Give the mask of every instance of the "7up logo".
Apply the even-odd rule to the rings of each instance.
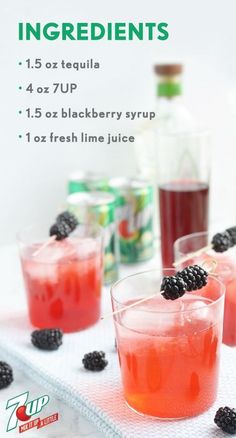
[[[41,412],[43,408],[47,405],[49,401],[49,395],[44,395],[31,401],[28,401],[29,396],[29,392],[26,392],[8,400],[6,407],[10,412],[11,410],[10,416],[7,427],[7,432],[8,432],[16,428],[19,420],[23,422],[29,421],[33,424],[24,429],[22,425],[23,430],[19,431],[22,432],[36,426],[38,427],[42,427],[40,424],[40,419],[35,420],[35,425],[31,418],[31,417]]]

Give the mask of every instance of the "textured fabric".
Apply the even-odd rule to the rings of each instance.
[[[0,322],[0,357],[24,371],[27,375],[62,399],[69,405],[78,411],[96,425],[99,430],[107,437],[142,438],[168,438],[172,436],[176,438],[197,438],[222,437],[222,432],[213,424],[215,410],[222,405],[236,406],[236,350],[223,347],[219,396],[215,405],[206,413],[196,418],[174,422],[162,422],[140,416],[134,413],[125,405],[122,393],[118,360],[114,345],[114,332],[111,318],[100,322],[95,326],[80,333],[65,335],[63,345],[57,352],[46,352],[35,349],[30,342],[30,334],[32,329],[27,321],[27,317],[18,315],[6,318]],[[84,370],[81,362],[84,354],[95,349],[105,350],[110,365],[103,371],[99,373],[94,373]],[[108,296],[109,292],[105,290],[106,296],[107,308],[109,300]]]

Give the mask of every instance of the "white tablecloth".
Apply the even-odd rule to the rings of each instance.
[[[216,427],[213,422],[214,414],[217,408],[222,405],[229,405],[236,406],[236,394],[234,390],[236,383],[236,350],[224,347],[222,351],[222,361],[220,381],[220,388],[217,402],[207,413],[192,419],[175,422],[162,422],[145,418],[134,413],[125,405],[121,389],[120,375],[117,355],[114,349],[114,336],[112,320],[107,320],[100,322],[95,326],[80,333],[65,335],[63,346],[56,352],[47,353],[35,349],[30,342],[31,329],[24,309],[15,311],[23,298],[16,299],[10,304],[11,299],[6,301],[0,322],[0,358],[5,359],[10,362],[17,371],[17,379],[24,374],[24,391],[28,390],[28,382],[35,381],[34,392],[37,396],[42,395],[41,388],[53,395],[55,400],[62,400],[69,407],[67,417],[63,419],[63,413],[58,424],[48,426],[43,432],[45,437],[56,437],[64,436],[68,438],[84,436],[70,428],[76,417],[75,411],[85,417],[101,431],[103,436],[129,438],[152,438],[157,437],[168,438],[172,436],[179,438],[198,438],[221,437],[222,433]],[[109,366],[102,373],[90,373],[84,370],[81,363],[84,353],[95,349],[106,351],[109,362]],[[20,276],[16,285],[13,273],[14,266],[19,275],[16,254],[13,250],[10,257],[12,262],[8,264],[10,276],[7,270],[5,274],[7,278],[6,289],[10,295],[16,297],[15,288],[19,291],[19,296],[23,297],[22,285],[18,285]],[[3,408],[3,396],[6,400],[11,396],[18,395],[18,390],[15,384],[0,393]],[[60,407],[51,402],[45,410],[45,416],[58,410],[60,416]],[[104,290],[104,302],[106,310],[109,306],[109,290]],[[68,434],[60,435],[64,425],[68,423]],[[90,435],[94,438],[99,436],[94,428]],[[128,267],[125,271],[126,274],[136,268]],[[154,260],[147,265],[153,266],[158,262]],[[29,438],[35,437],[30,432],[26,432]],[[5,264],[8,258],[5,251]],[[72,417],[68,419],[70,413]]]

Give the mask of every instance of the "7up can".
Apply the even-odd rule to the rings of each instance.
[[[126,263],[134,263],[144,261],[150,259],[153,255],[153,190],[152,186],[148,181],[136,179],[120,178],[114,178],[110,180],[109,185],[110,190],[116,197],[116,211],[118,223],[118,229],[120,248],[120,254],[121,262]]]
[[[69,175],[68,182],[68,192],[69,194],[81,192],[100,191],[106,191],[108,188],[108,180],[106,176],[102,174],[91,172],[84,172],[78,171],[80,172],[75,172]]]
[[[104,192],[81,192],[69,195],[67,199],[67,204],[68,210],[74,213],[80,223],[98,223],[104,230],[104,283],[107,285],[112,283],[118,279],[118,244],[116,232],[115,207],[115,198],[112,194]]]

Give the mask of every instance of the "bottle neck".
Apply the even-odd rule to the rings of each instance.
[[[179,77],[175,77],[169,76],[167,77],[161,77],[157,85],[157,96],[162,98],[169,99],[175,99],[176,97],[180,97],[182,94],[182,84]]]

